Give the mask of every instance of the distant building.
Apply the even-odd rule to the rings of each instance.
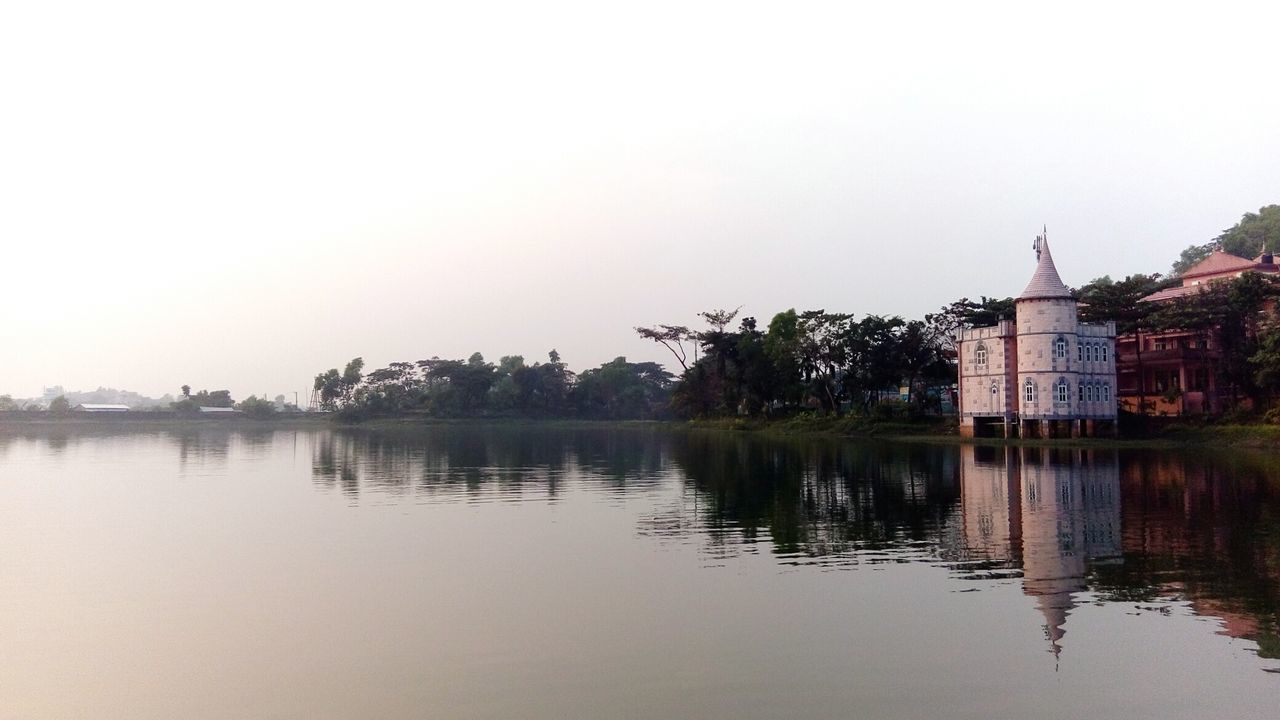
[[[1124,335],[1116,338],[1119,405],[1127,411],[1158,415],[1215,414],[1223,411],[1224,399],[1217,385],[1216,370],[1222,358],[1222,351],[1209,336],[1189,330],[1168,330]],[[1272,274],[1280,271],[1269,251],[1251,260],[1215,250],[1204,259],[1180,275],[1181,284],[1143,297],[1144,302],[1162,303],[1192,296],[1207,289],[1215,282],[1235,279],[1248,272]]]
[[[240,411],[230,407],[222,407],[198,406],[198,412],[202,414],[212,414],[216,415],[221,414],[240,414]]]
[[[121,413],[130,411],[130,406],[121,404],[108,404],[84,403],[76,405],[72,408],[75,412],[98,413]]]
[[[1016,301],[1016,321],[1005,320],[992,327],[962,329],[958,335],[958,375],[961,434],[967,437],[989,435],[1032,437],[1061,437],[1115,433],[1116,414],[1115,323],[1091,324],[1078,322],[1076,299],[1058,275],[1045,236],[1036,238],[1037,267],[1028,285]]]

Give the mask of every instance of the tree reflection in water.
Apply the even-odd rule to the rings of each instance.
[[[641,535],[666,541],[695,542],[716,562],[744,553],[772,552],[782,564],[852,568],[882,562],[923,562],[946,565],[960,582],[1015,578],[1042,614],[1049,649],[1059,653],[1071,610],[1086,602],[1122,602],[1157,611],[1181,601],[1196,613],[1221,618],[1223,633],[1257,642],[1264,657],[1279,657],[1280,545],[1280,476],[1263,457],[1097,450],[765,439],[724,433],[620,429],[480,428],[461,426],[409,432],[329,432],[313,436],[313,477],[318,487],[338,489],[356,499],[361,491],[439,501],[556,501],[571,487],[622,500],[641,497],[648,503],[637,528]]]

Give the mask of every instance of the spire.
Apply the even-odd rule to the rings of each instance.
[[[1072,298],[1070,289],[1061,281],[1053,261],[1047,240],[1047,226],[1044,233],[1036,238],[1034,246],[1037,256],[1037,267],[1029,283],[1017,300],[1044,298]]]

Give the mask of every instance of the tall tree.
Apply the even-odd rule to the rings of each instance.
[[[1117,282],[1106,276],[1094,280],[1078,289],[1077,296],[1080,302],[1079,313],[1081,321],[1095,323],[1111,321],[1116,323],[1117,336],[1134,335],[1138,382],[1138,406],[1140,413],[1146,402],[1145,371],[1142,354],[1143,333],[1152,329],[1156,312],[1160,306],[1141,300],[1145,297],[1176,282],[1176,280],[1165,280],[1158,273],[1150,275],[1135,274]]]

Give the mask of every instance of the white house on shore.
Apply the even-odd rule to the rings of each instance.
[[[1059,277],[1045,235],[1036,238],[1037,267],[1027,287],[1016,300],[1016,320],[1001,320],[995,327],[965,328],[958,332],[958,371],[960,432],[964,436],[1038,437],[1072,437],[1115,434],[1116,406],[1115,323],[1080,323],[1077,316],[1078,302]]]
[[[117,404],[83,403],[75,406],[72,410],[76,412],[97,413],[123,413],[130,412],[131,409],[129,405]]]

